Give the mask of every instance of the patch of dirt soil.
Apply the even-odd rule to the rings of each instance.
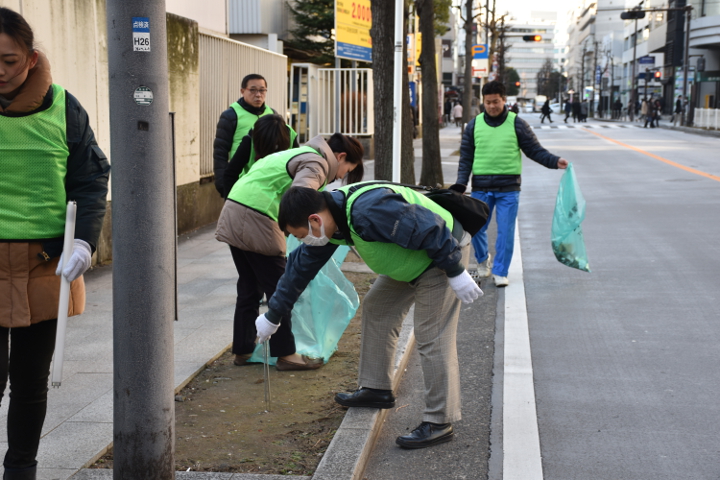
[[[270,413],[265,411],[264,396],[264,381],[262,364],[237,367],[232,362],[234,356],[228,351],[191,381],[176,397],[176,447],[175,454],[176,470],[278,474],[312,475],[347,411],[333,401],[334,393],[355,390],[359,355],[361,306],[339,342],[338,349],[326,365],[315,371],[282,372],[270,367],[271,405]],[[346,277],[353,283],[362,301],[377,275],[373,274],[345,272]],[[94,468],[112,468],[112,450],[95,463]],[[347,261],[361,261],[350,252]]]

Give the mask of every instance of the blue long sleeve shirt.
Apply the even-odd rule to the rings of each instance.
[[[419,205],[408,203],[402,196],[389,189],[377,188],[366,192],[356,198],[353,204],[350,221],[354,230],[363,240],[395,244],[411,250],[425,250],[433,262],[432,266],[442,269],[450,277],[457,276],[464,271],[460,246],[441,217],[428,209]],[[289,255],[285,273],[279,281],[275,292],[269,301],[269,311],[266,315],[269,321],[277,324],[282,317],[290,313],[294,304],[310,282],[339,246],[329,243],[320,247],[311,247],[303,244]],[[331,196],[341,209],[344,203],[344,192],[334,191]],[[332,238],[343,239],[342,234],[338,232]]]

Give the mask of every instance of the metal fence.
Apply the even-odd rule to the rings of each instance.
[[[319,135],[330,135],[336,132],[354,136],[368,136],[374,134],[374,119],[372,69],[319,69],[316,107]]]
[[[199,37],[200,127],[200,174],[202,178],[213,174],[213,143],[220,114],[241,96],[241,83],[244,76],[251,73],[257,73],[266,78],[268,85],[266,103],[286,119],[287,103],[287,57],[270,51],[222,37],[201,33]]]
[[[720,109],[711,109],[695,108],[694,111],[693,125],[696,127],[713,129],[717,130],[720,129]]]

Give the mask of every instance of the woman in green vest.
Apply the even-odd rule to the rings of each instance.
[[[286,238],[277,223],[280,198],[291,186],[301,186],[319,190],[335,180],[346,179],[348,184],[362,180],[364,147],[355,139],[336,133],[327,142],[320,136],[313,138],[302,147],[276,153],[257,160],[251,169],[234,184],[228,196],[218,221],[216,236],[218,240],[229,244],[239,276],[238,280],[232,351],[235,355],[234,364],[244,366],[254,350],[256,337],[255,320],[259,314],[259,303],[264,293],[270,299],[280,278],[285,271]],[[319,368],[323,360],[311,359],[297,353],[289,314],[283,318],[282,326],[270,341],[270,355],[278,358],[276,365],[277,370],[303,370]]]
[[[49,371],[54,349],[61,274],[71,281],[70,315],[78,315],[84,310],[85,294],[82,274],[89,268],[105,214],[109,163],[97,144],[86,113],[76,98],[52,82],[49,62],[43,54],[35,49],[32,29],[21,15],[7,8],[0,8],[0,398],[4,392],[9,377],[11,391],[7,425],[8,447],[4,460],[4,480],[32,480],[36,478],[38,446],[46,410]],[[77,216],[73,252],[65,269],[60,272],[59,259],[63,246],[66,204],[70,199],[77,202]]]
[[[234,185],[240,177],[248,173],[257,160],[277,152],[299,147],[296,132],[278,115],[274,114],[262,117],[258,120],[248,134],[244,137],[232,159],[228,164],[223,174],[223,183],[224,193],[222,197],[227,198]]]

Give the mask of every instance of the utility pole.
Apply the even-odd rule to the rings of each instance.
[[[683,126],[687,126],[689,120],[687,116],[691,107],[690,101],[688,98],[688,86],[689,64],[689,39],[692,5],[687,4],[684,8],[685,22],[684,62],[683,71],[684,69],[683,77],[683,101],[686,102],[687,107],[683,106],[681,119],[681,123]]]
[[[112,193],[113,269],[114,430],[113,478],[117,480],[174,480],[174,351],[173,330],[174,318],[175,258],[174,186],[168,90],[166,12],[164,0],[107,0],[107,17],[111,142],[113,169]]]
[[[597,60],[598,62],[598,42],[594,40],[593,45],[594,64],[593,71],[593,90],[592,95],[593,95],[592,99],[590,103],[590,116],[593,117],[595,109],[594,107],[596,95],[598,79]]]

